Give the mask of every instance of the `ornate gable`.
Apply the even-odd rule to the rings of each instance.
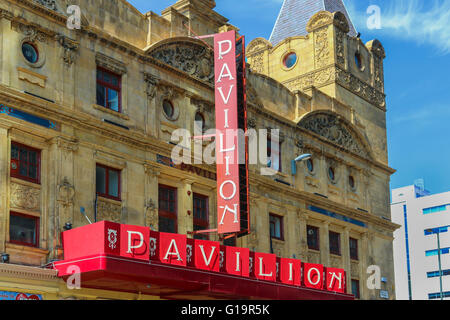
[[[214,55],[212,50],[205,46],[202,42],[188,38],[171,38],[173,39],[164,40],[151,47],[147,52],[148,55],[170,66],[180,70],[186,73],[190,76],[198,80],[214,85]]]
[[[352,128],[350,123],[349,123],[337,114],[325,111],[318,111],[306,115],[297,125],[314,133],[345,149],[362,157],[367,158],[372,158],[369,146],[364,141],[360,134],[356,132],[356,130]]]

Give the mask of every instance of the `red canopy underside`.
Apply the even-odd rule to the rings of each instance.
[[[205,271],[186,267],[180,267],[158,263],[153,261],[139,261],[110,256],[102,256],[98,255],[74,260],[55,262],[53,267],[59,271],[59,276],[66,280],[72,274],[67,272],[67,267],[76,266],[81,269],[81,288],[89,288],[158,296],[164,299],[202,300],[207,299],[234,299],[244,300],[249,299],[266,300],[354,300],[352,295],[328,292],[302,287],[298,287],[254,279],[238,277],[225,274]]]

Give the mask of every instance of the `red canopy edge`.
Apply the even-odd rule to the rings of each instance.
[[[106,255],[95,255],[77,259],[54,262],[53,268],[58,270],[58,276],[67,281],[75,271],[79,271],[81,276],[81,287],[86,288],[116,291],[158,296],[164,299],[235,299],[244,300],[249,299],[266,300],[354,300],[353,295],[323,291],[304,287],[291,286],[276,282],[272,282],[234,276],[222,273],[211,272],[187,267],[181,267],[159,263],[154,261],[141,261]]]

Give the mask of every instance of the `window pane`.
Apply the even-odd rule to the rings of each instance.
[[[10,240],[13,241],[24,243],[32,245],[36,245],[36,219],[19,216],[11,214],[10,219]]]
[[[26,163],[20,163],[19,168],[19,174],[24,177],[28,177],[28,165],[27,167]]]
[[[110,83],[110,75],[106,72],[104,72],[103,75],[103,80],[106,82]]]
[[[119,96],[118,91],[111,89],[108,88],[108,108],[109,108],[114,111],[119,111]]]
[[[29,163],[35,165],[37,164],[37,159],[36,152],[32,151],[29,151],[28,155],[29,157]]]
[[[19,149],[20,155],[20,161],[27,162],[28,160],[28,152],[24,149]]]
[[[279,239],[281,239],[282,234],[281,229],[281,217],[274,216],[270,216],[270,221],[271,233],[272,237]]]
[[[112,76],[111,74],[111,84],[117,87],[119,84],[119,78],[115,76]]]
[[[18,160],[19,158],[19,151],[17,146],[13,145],[12,144],[11,153],[11,158],[14,159]]]
[[[307,237],[308,247],[311,249],[319,250],[319,243],[318,232],[318,228],[314,227],[308,226],[307,231]]]
[[[159,232],[174,233],[176,233],[175,222],[175,220],[171,219],[161,216],[159,216]]]
[[[115,197],[119,197],[119,172],[114,170],[109,170],[109,183],[108,187],[109,195]]]
[[[30,165],[29,168],[29,178],[36,179],[37,179],[37,167],[33,165]]]
[[[104,106],[105,108],[106,104],[106,100],[105,87],[104,87],[99,84],[97,84],[97,105]]]
[[[352,294],[358,299],[360,298],[360,294],[359,281],[357,280],[353,280],[351,281],[352,289]]]
[[[98,167],[97,165],[96,172],[96,192],[104,195],[106,194],[106,169],[102,167]]]
[[[338,255],[340,255],[340,235],[336,233],[332,232],[330,232],[329,235],[330,253]]]

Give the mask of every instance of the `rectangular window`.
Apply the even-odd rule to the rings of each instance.
[[[429,250],[425,252],[425,253],[427,257],[432,256],[436,256],[440,253],[439,252],[436,248],[435,250]],[[441,255],[448,254],[450,253],[450,248],[443,248],[440,250]]]
[[[307,240],[308,248],[311,249],[316,250],[320,250],[319,233],[319,228],[312,226],[307,226]]]
[[[435,271],[433,272],[428,272],[427,275],[428,278],[432,278],[439,277],[439,271]],[[442,276],[449,276],[450,274],[450,269],[445,269],[447,270],[442,270]]]
[[[440,205],[442,206],[437,206],[423,209],[423,214],[430,214],[434,213],[443,212],[447,210],[447,207],[450,205]]]
[[[429,300],[431,300],[440,299],[441,297],[441,293],[432,293],[427,296],[429,296]],[[443,292],[442,294],[444,299],[445,298],[450,298],[450,291],[448,292]]]
[[[278,172],[282,172],[281,150],[281,143],[276,144],[271,142],[273,141],[270,139],[272,138],[268,137],[267,142],[267,157],[270,162],[268,166],[274,170]]]
[[[444,233],[448,232],[448,226],[444,227],[442,227],[431,229],[432,230],[428,229],[424,230],[424,232],[425,236],[426,236],[439,233]]]
[[[96,98],[97,104],[104,107],[117,112],[121,112],[121,76],[101,68],[97,68],[97,88],[96,92],[97,100]]]
[[[160,185],[159,188],[159,232],[173,233],[177,233],[177,189],[172,187]]]
[[[39,246],[39,218],[12,212],[10,214],[10,242],[16,244],[24,245],[28,246],[37,247]]]
[[[193,213],[194,231],[207,230],[209,229],[209,214],[208,197],[197,194],[194,193],[193,200]],[[207,240],[210,238],[207,234],[196,234],[193,239]]]
[[[41,153],[39,150],[26,146],[13,142],[11,144],[11,175],[12,177],[28,181],[33,183],[40,184],[40,169]]]
[[[360,285],[359,280],[352,279],[351,282],[352,293],[355,297],[356,299],[360,299]]]
[[[349,239],[350,253],[350,258],[353,260],[359,260],[358,249],[358,240],[353,238],[351,238]]]
[[[283,217],[274,214],[270,214],[270,234],[272,238],[284,241],[283,226]]]
[[[112,199],[114,200],[121,201],[121,172],[122,171],[98,164],[96,166],[96,191],[99,196]]]
[[[329,235],[329,241],[330,253],[336,255],[341,255],[340,239],[340,235],[339,233],[331,232],[330,230]]]

